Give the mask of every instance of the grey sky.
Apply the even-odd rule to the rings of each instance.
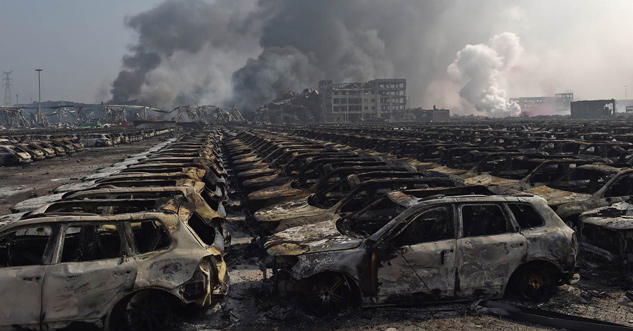
[[[29,102],[37,99],[37,76],[34,68],[42,67],[42,100],[66,100],[82,102],[94,102],[99,89],[107,87],[120,69],[121,57],[126,51],[126,46],[134,40],[132,32],[125,28],[123,23],[125,17],[153,7],[160,0],[109,0],[105,1],[87,0],[0,0],[0,70],[14,70],[13,102],[15,102],[15,94],[19,94],[20,102]],[[4,97],[4,90],[0,97]]]

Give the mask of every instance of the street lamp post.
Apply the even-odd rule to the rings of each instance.
[[[35,69],[35,70],[38,74],[38,113],[42,112],[41,111],[41,85],[40,74],[42,71],[42,69]]]

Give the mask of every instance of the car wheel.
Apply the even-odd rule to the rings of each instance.
[[[129,330],[137,331],[164,330],[168,330],[172,326],[173,320],[173,311],[171,306],[165,295],[156,291],[142,291],[133,296],[127,304],[125,310],[125,320]]]
[[[345,275],[334,273],[318,274],[308,279],[308,286],[306,295],[304,297],[304,304],[307,311],[312,314],[319,316],[331,314],[338,312],[344,308],[348,307],[352,302],[352,297],[353,293]]]
[[[517,277],[514,285],[517,292],[522,298],[533,301],[540,302],[549,300],[553,295],[558,284],[554,278],[554,274],[550,268],[540,265],[530,265],[522,269]]]

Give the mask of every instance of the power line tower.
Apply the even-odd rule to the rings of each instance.
[[[3,84],[5,88],[4,103],[5,106],[11,106],[12,104],[12,98],[11,89],[12,83],[11,83],[13,79],[11,77],[13,71],[3,71]]]

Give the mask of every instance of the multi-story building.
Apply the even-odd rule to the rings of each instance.
[[[366,82],[334,84],[331,80],[323,80],[319,82],[319,91],[321,95],[321,104],[322,120],[326,122],[357,122],[365,120],[378,119],[382,119],[391,120],[393,113],[405,111],[407,105],[406,88],[406,79],[377,79]]]

